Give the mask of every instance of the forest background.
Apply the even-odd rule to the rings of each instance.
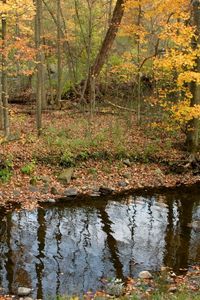
[[[55,194],[60,196],[66,186],[76,186],[82,192],[96,192],[97,186],[111,186],[115,190],[152,186],[173,186],[182,183],[191,183],[199,180],[199,132],[200,102],[200,38],[200,1],[178,0],[173,2],[156,0],[71,0],[67,1],[29,0],[2,0],[0,3],[1,31],[0,52],[1,56],[0,123],[1,131],[1,165],[0,176],[3,189],[7,190],[2,199],[28,199],[34,191],[34,198],[50,195]],[[65,170],[64,188],[59,182]]]

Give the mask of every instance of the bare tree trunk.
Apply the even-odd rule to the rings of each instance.
[[[2,86],[0,86],[0,130],[3,130],[4,125],[2,124],[4,124],[3,119],[3,109],[2,94]]]
[[[93,76],[98,77],[103,66],[106,60],[108,53],[112,46],[118,31],[119,27],[121,23],[124,12],[124,4],[126,0],[117,0],[113,13],[110,25],[108,29],[100,49],[98,54],[92,67],[92,72]]]
[[[106,62],[109,52],[113,44],[123,17],[124,11],[124,4],[126,0],[117,0],[113,13],[110,24],[100,49],[93,64],[89,73],[91,75],[87,78],[85,87],[86,86],[84,95],[83,99],[84,97],[89,100],[90,103],[91,94],[94,95],[95,87],[94,85],[96,81],[96,79],[99,75],[103,66]]]
[[[42,102],[42,108],[43,110],[47,108],[47,102],[46,87],[46,83],[45,68],[44,69],[45,61],[45,56],[43,50],[41,53],[41,73],[42,81],[42,85],[41,89],[42,88],[41,92],[42,98],[41,96]]]
[[[92,116],[95,109],[95,97],[96,99],[95,92],[95,79],[91,71],[91,66],[92,48],[92,38],[93,34],[92,30],[93,22],[92,14],[93,10],[93,3],[91,0],[87,0],[88,8],[88,35],[87,40],[88,38],[86,50],[87,52],[87,56],[88,74],[88,81],[90,85],[89,87],[89,91],[90,109],[90,115]]]
[[[2,72],[1,81],[2,89],[1,91],[2,95],[1,100],[2,98],[3,112],[3,124],[4,136],[7,138],[9,135],[9,121],[8,102],[7,81],[7,66],[5,50],[6,48],[6,42],[7,28],[6,17],[4,16],[2,16]],[[6,3],[6,0],[3,0],[3,3]]]
[[[112,16],[113,0],[109,0],[107,6],[108,4],[108,15],[105,26],[105,31],[106,33],[107,29],[111,24]],[[108,75],[109,71],[108,58],[105,63],[106,67],[105,74],[105,93],[107,93],[109,86],[109,82],[108,82],[109,77]]]
[[[51,76],[51,72],[50,65],[48,59],[48,55],[46,54],[44,54],[44,59],[46,64],[47,74],[49,85],[49,90],[50,94],[49,95],[50,99],[48,99],[49,100],[49,104],[52,105],[54,104],[53,86],[53,84]],[[46,43],[45,38],[43,36],[43,44],[45,47]],[[47,96],[46,98],[46,103],[47,103]]]
[[[36,122],[38,134],[39,135],[41,134],[42,124],[42,98],[43,90],[42,86],[43,82],[42,60],[41,49],[40,50],[41,44],[41,28],[42,8],[42,2],[41,0],[37,0],[35,1],[36,7],[35,26],[35,40],[37,55],[37,68],[36,87]]]
[[[196,153],[198,149],[199,145],[199,128],[200,124],[199,123],[199,119],[195,118],[193,118],[188,124],[188,130],[187,134],[186,143],[188,151],[192,153]],[[193,24],[196,28],[196,34],[198,38],[197,39],[193,39],[192,44],[193,44],[193,48],[196,49],[200,46],[200,1],[198,0],[194,0],[192,3],[192,16]],[[200,85],[196,82],[192,82],[191,85],[192,98],[191,101],[190,106],[193,107],[196,105],[200,105]],[[199,73],[200,73],[200,58],[199,55],[196,59],[196,63],[195,70],[193,70]]]
[[[137,94],[138,92],[137,99],[137,123],[140,124],[141,120],[141,80],[140,67],[141,61],[140,63],[141,49],[141,41],[140,36],[138,33],[137,40],[137,61],[138,75],[137,73],[138,81],[137,85],[138,83]],[[141,18],[142,14],[141,5],[141,1],[139,1],[138,8],[138,29],[141,24]]]
[[[58,78],[57,79],[57,91],[56,104],[58,105],[61,99],[62,87],[62,68],[61,51],[61,19],[60,21],[61,13],[61,5],[60,0],[57,0],[57,74]]]
[[[75,70],[73,54],[68,40],[65,39],[62,46],[64,50],[65,55],[66,54],[68,66],[70,71],[71,80],[75,83],[76,81],[76,74]],[[57,19],[53,12],[50,8],[48,4],[45,0],[42,0],[47,10],[51,16],[57,28]],[[65,37],[66,32],[67,34],[67,29],[64,20],[64,18],[62,18],[63,24],[63,31],[61,27],[60,28],[60,32],[61,36],[64,40]],[[60,14],[62,17],[62,10],[60,10]]]

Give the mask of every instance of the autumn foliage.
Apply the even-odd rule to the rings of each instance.
[[[123,97],[126,101],[125,105],[133,107],[137,114],[139,125],[143,111],[150,106],[162,112],[159,126],[163,126],[167,130],[182,129],[186,132],[191,121],[200,117],[200,104],[192,102],[195,92],[191,88],[192,84],[198,86],[200,82],[200,74],[196,64],[200,54],[198,42],[199,31],[195,23],[195,3],[188,0],[176,0],[172,6],[170,0],[164,1],[154,0],[98,1],[81,0],[59,1],[59,6],[50,1],[41,1],[41,12],[40,45],[35,45],[35,19],[37,22],[37,3],[30,0],[8,0],[0,2],[1,19],[6,21],[7,25],[6,40],[6,47],[4,46],[5,40],[0,41],[1,53],[6,61],[6,68],[9,84],[17,78],[29,77],[31,81],[30,85],[36,95],[38,89],[35,82],[38,75],[39,65],[43,68],[43,86],[47,92],[43,91],[41,108],[53,103],[55,99],[68,97],[68,92],[73,90],[79,101],[88,101],[85,97],[88,82],[93,84],[93,92],[89,93],[90,101],[95,103],[99,85],[104,85],[107,92],[114,91],[112,96],[116,96],[114,92],[124,86],[131,87],[132,95]],[[119,10],[118,23],[113,25],[117,6]],[[147,95],[142,91],[149,85],[151,92]],[[99,62],[97,74],[94,69],[98,63]],[[109,33],[114,32],[109,42]],[[131,98],[131,104],[129,105],[127,98]],[[194,126],[190,124],[190,129],[195,130]],[[48,95],[50,99],[44,98]]]

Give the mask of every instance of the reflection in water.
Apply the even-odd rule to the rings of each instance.
[[[146,269],[157,271],[163,263],[176,269],[200,262],[200,232],[187,225],[200,218],[199,198],[194,195],[192,200],[185,196],[170,195],[157,195],[153,197],[130,197],[116,201],[94,201],[86,204],[82,203],[78,205],[74,203],[47,209],[39,209],[32,212],[23,211],[10,213],[4,216],[1,222],[0,231],[0,285],[8,292],[15,293],[17,286],[29,286],[33,288],[35,297],[44,299],[55,298],[55,295],[79,293],[100,287],[100,277],[116,277],[120,278],[137,275],[139,271]]]

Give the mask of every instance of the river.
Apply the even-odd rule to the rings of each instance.
[[[118,198],[83,200],[78,201],[74,200],[67,201],[55,206],[47,206],[30,211],[23,210],[6,213],[2,211],[1,215],[0,238],[0,285],[6,293],[16,293],[17,286],[25,286],[33,288],[33,296],[38,299],[55,299],[55,295],[72,294],[80,294],[91,289],[95,290],[101,287],[101,279],[114,277],[123,279],[129,276],[137,276],[141,270],[159,271],[160,267],[164,265],[172,267],[175,272],[179,272],[180,268],[187,268],[200,262],[200,229],[192,226],[193,222],[200,219],[200,196],[199,189],[190,190],[182,192],[178,191],[159,193],[122,196]]]

